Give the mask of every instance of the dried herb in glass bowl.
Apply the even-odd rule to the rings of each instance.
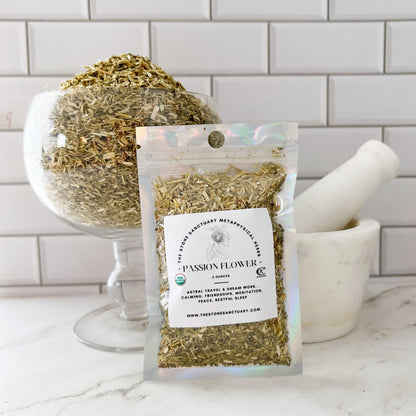
[[[141,227],[140,207],[135,138],[135,128],[141,126],[207,124],[216,123],[220,121],[211,98],[203,95],[187,92],[182,85],[148,59],[130,54],[126,54],[96,63],[85,71],[62,83],[61,91],[46,93],[48,104],[47,125],[42,135],[41,167],[43,171],[44,192],[55,212],[64,219],[87,228],[133,229]]]

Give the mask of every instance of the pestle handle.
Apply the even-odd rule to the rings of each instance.
[[[294,203],[296,231],[301,233],[310,232],[321,232],[341,230],[349,223],[382,184],[396,177],[399,171],[400,162],[395,152],[382,142],[374,140],[370,140],[363,144],[352,158],[331,172],[318,182],[313,185],[295,199]]]

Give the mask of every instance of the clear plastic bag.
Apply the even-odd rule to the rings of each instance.
[[[297,153],[297,125],[293,123],[273,123],[269,124],[230,124],[137,128],[138,162],[150,324],[146,337],[144,379],[170,379],[208,377],[247,377],[297,374],[301,372],[301,345],[299,304],[296,259],[296,244],[293,217],[293,195],[296,177]]]

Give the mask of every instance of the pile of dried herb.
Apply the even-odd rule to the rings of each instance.
[[[99,85],[104,86],[113,86],[117,85],[124,86],[132,86],[150,88],[159,88],[176,89],[184,91],[186,90],[179,82],[175,80],[161,68],[148,59],[137,55],[129,54],[125,54],[120,56],[113,56],[107,60],[98,62],[90,67],[87,67],[85,71],[61,83],[61,89],[68,89],[76,87],[86,87]]]
[[[207,124],[220,122],[218,116],[196,96],[187,93],[182,85],[148,59],[130,54],[126,54],[96,63],[85,71],[62,83],[62,94],[58,98],[50,115],[48,137],[43,141],[42,158],[45,190],[57,213],[65,219],[89,227],[122,228],[139,228],[141,224],[135,137],[135,126]]]
[[[206,172],[202,173],[189,172],[179,177],[169,178],[160,178],[153,185],[154,191],[157,244],[161,280],[160,285],[160,301],[164,314],[164,321],[160,331],[161,339],[158,358],[159,368],[244,365],[291,365],[291,359],[288,348],[287,315],[285,305],[285,293],[282,276],[283,236],[283,228],[274,220],[280,207],[276,196],[286,179],[286,170],[277,163],[265,163],[253,171],[246,171],[232,166],[221,172]],[[277,302],[278,314],[276,318],[258,322],[191,328],[174,328],[169,326],[167,299],[169,295],[169,289],[166,260],[163,220],[165,216],[201,212],[235,210],[248,208],[267,208],[272,220],[275,260]]]

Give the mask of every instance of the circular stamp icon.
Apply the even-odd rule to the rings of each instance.
[[[259,267],[256,271],[257,277],[266,277],[266,275],[265,270],[266,272],[266,267]]]
[[[183,286],[185,284],[186,280],[185,274],[179,273],[175,275],[175,283],[179,286]]]

